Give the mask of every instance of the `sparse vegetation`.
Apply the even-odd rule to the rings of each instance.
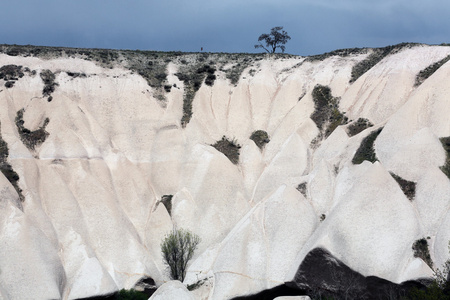
[[[408,181],[395,174],[391,172],[390,171],[391,176],[396,180],[403,192],[407,197],[408,199],[412,201],[414,199],[415,195],[416,187],[416,183],[411,181]]]
[[[67,73],[66,71],[67,75],[73,78],[77,78],[78,77],[83,78],[87,78],[87,75],[85,73],[73,72],[67,71]]]
[[[0,68],[0,79],[2,79],[6,81],[11,81],[9,80],[15,81],[24,76],[23,69],[22,71],[22,66],[19,66],[11,64],[12,65],[5,65],[1,67]]]
[[[43,125],[38,129],[34,131],[30,131],[30,130],[24,127],[24,123],[23,116],[25,110],[21,108],[17,113],[15,121],[18,131],[21,140],[28,149],[33,150],[36,148],[34,147],[41,145],[45,141],[49,134],[45,129],[48,124],[50,120],[47,117],[44,121]]]
[[[415,85],[413,85],[417,87],[421,84],[434,73],[443,65],[450,60],[450,55],[448,55],[448,56],[420,71],[416,76]]]
[[[23,77],[24,73],[21,66],[14,65],[10,64],[12,65],[5,65],[1,67],[0,68],[0,79],[3,79],[5,82],[4,86],[7,88],[11,88],[15,85],[14,84],[18,79]]]
[[[360,164],[365,160],[369,161],[373,163],[378,160],[375,153],[374,147],[374,143],[376,139],[381,132],[383,128],[380,128],[372,132],[366,137],[363,139],[360,146],[356,152],[352,160],[353,165],[354,164]]]
[[[7,143],[3,139],[1,135],[1,125],[0,127],[0,170],[12,185],[16,191],[19,196],[20,201],[24,201],[24,197],[21,190],[18,185],[19,177],[19,176],[14,170],[11,165],[7,162],[7,159],[9,155],[9,151]]]
[[[316,85],[313,90],[312,93],[315,109],[311,115],[311,119],[315,122],[320,131],[319,135],[314,141],[314,143],[318,143],[319,139],[326,138],[337,128],[337,126],[346,124],[348,122],[348,118],[339,110],[339,103],[340,97],[332,97],[331,89],[327,86],[320,85]]]
[[[351,76],[350,83],[354,82],[365,73],[378,63],[384,58],[389,55],[396,53],[405,48],[411,48],[419,44],[413,43],[402,43],[396,45],[379,48],[374,48],[372,53],[365,59],[359,62],[353,66]]]
[[[413,245],[412,248],[414,252],[414,257],[416,257],[421,258],[432,270],[433,268],[433,262],[432,262],[428,247],[428,243],[426,239],[422,238],[423,239],[416,240]]]
[[[347,128],[347,135],[351,137],[363,131],[368,128],[372,127],[373,125],[368,119],[362,118],[358,118],[358,120],[350,124]]]
[[[212,86],[216,77],[215,73],[216,69],[212,66],[207,64],[201,64],[197,64],[189,65],[180,68],[180,72],[175,74],[179,80],[183,81],[184,83],[185,92],[183,102],[183,115],[181,123],[184,128],[189,122],[192,116],[192,103],[196,93],[200,88],[204,80],[206,85]]]
[[[444,165],[440,167],[440,168],[445,175],[450,179],[450,136],[448,137],[446,137],[440,138],[440,140],[444,149],[446,153],[446,160]]]
[[[40,76],[44,83],[44,87],[42,93],[44,97],[46,96],[50,96],[55,90],[56,86],[60,85],[59,84],[55,82],[56,76],[55,78],[55,74],[51,71],[47,69],[42,71],[41,70]]]
[[[268,135],[266,131],[262,130],[256,130],[251,134],[250,139],[253,140],[256,145],[261,149],[263,149],[265,145],[266,144],[270,142],[269,136]]]
[[[208,279],[209,278],[205,278],[200,280],[199,280],[196,282],[192,284],[187,285],[187,288],[189,291],[193,291],[201,287]]]
[[[341,49],[329,52],[322,54],[310,56],[306,58],[306,61],[311,61],[309,62],[318,61],[322,61],[330,57],[334,56],[347,57],[351,55],[365,54],[371,49],[367,48],[349,48],[345,49]]]
[[[170,234],[166,235],[161,244],[161,249],[164,262],[169,268],[171,279],[183,282],[186,275],[187,267],[188,262],[192,259],[194,252],[197,248],[201,240],[199,236],[187,230],[181,229],[174,229]]]
[[[218,141],[214,144],[212,146],[222,153],[234,164],[238,164],[239,162],[240,148],[242,147],[237,143],[236,139],[230,140],[224,136],[223,136],[221,140]]]
[[[217,78],[217,70],[223,72],[233,85],[237,84],[244,70],[266,56],[266,54],[228,53],[194,53],[127,50],[93,49],[37,46],[0,45],[0,53],[5,53],[9,55],[38,57],[42,59],[50,59],[59,57],[84,59],[95,63],[104,68],[112,68],[118,65],[142,76],[153,89],[153,97],[163,102],[165,101],[165,93],[170,93],[172,85],[167,83],[167,66],[171,62],[181,65],[177,74],[178,78],[185,83],[185,93],[183,107],[183,116],[181,121],[183,128],[188,124],[192,116],[192,102],[196,93],[204,81],[206,85],[212,86]],[[58,84],[47,83],[43,92],[44,96],[49,96]],[[283,54],[275,54],[270,57],[276,59],[297,57],[293,55]],[[85,73],[67,72],[72,78],[85,77]],[[7,84],[12,87],[12,82]]]

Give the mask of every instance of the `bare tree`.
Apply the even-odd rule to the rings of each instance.
[[[291,38],[287,33],[287,32],[283,30],[283,27],[279,26],[272,28],[270,34],[261,34],[259,38],[258,37],[259,44],[255,45],[255,48],[262,48],[269,53],[275,53],[276,49],[280,48],[284,54],[285,48],[284,44],[285,45]],[[264,46],[261,42],[261,41],[265,41],[266,46]]]

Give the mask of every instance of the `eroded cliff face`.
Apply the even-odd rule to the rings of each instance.
[[[323,248],[354,270],[365,276],[374,275],[396,282],[428,276],[433,272],[421,258],[415,257],[411,246],[416,240],[426,237],[434,266],[439,266],[449,258],[447,244],[450,239],[450,192],[448,140],[450,133],[450,107],[449,96],[450,64],[445,61],[424,75],[426,68],[450,56],[450,47],[414,45],[387,50],[367,49],[314,58],[239,55],[229,58],[224,54],[167,54],[164,62],[153,63],[142,72],[137,56],[110,55],[97,62],[88,60],[88,54],[72,55],[67,48],[57,57],[6,51],[0,57],[0,109],[0,240],[0,295],[5,299],[73,299],[110,293],[122,288],[130,288],[142,277],[152,277],[159,286],[169,279],[160,254],[160,241],[175,226],[188,229],[199,235],[202,241],[188,270],[187,285],[207,277],[207,283],[192,293],[196,299],[223,299],[268,289],[293,279],[302,261],[313,248]],[[259,129],[269,135],[261,140],[251,134]],[[170,211],[160,200],[172,194]],[[233,147],[213,147],[224,138]]]

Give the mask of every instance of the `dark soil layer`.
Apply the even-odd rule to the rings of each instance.
[[[356,152],[354,158],[353,156],[352,163],[355,164],[360,164],[365,160],[369,161],[373,163],[378,160],[375,153],[374,147],[374,143],[376,139],[381,132],[383,128],[379,128],[381,129],[376,130],[371,133],[365,138],[362,141],[360,146]]]
[[[234,164],[238,164],[239,162],[239,157],[240,153],[239,153],[241,146],[237,144],[238,143],[234,140],[230,140],[224,136],[223,136],[221,140],[218,141],[214,144],[212,146],[222,153]]]
[[[415,196],[416,187],[416,183],[411,181],[408,181],[404,179],[399,176],[395,175],[394,173],[390,172],[391,176],[396,180],[403,192],[407,197],[409,200],[413,200]]]

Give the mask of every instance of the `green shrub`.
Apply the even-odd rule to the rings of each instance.
[[[432,262],[428,247],[428,243],[426,239],[422,238],[423,239],[416,240],[413,245],[412,248],[414,252],[414,257],[416,257],[421,258],[432,270],[433,268],[433,262]]]
[[[347,123],[348,119],[343,113],[339,111],[339,97],[333,97],[331,93],[331,89],[327,86],[320,85],[316,85],[312,92],[312,96],[314,103],[315,110],[311,115],[311,119],[314,121],[321,132],[321,135],[328,137],[339,125],[343,125]]]
[[[368,135],[368,136],[363,139],[360,146],[356,152],[352,160],[353,165],[354,164],[360,164],[365,160],[369,161],[373,163],[378,160],[375,153],[374,147],[374,143],[376,139],[381,132],[383,128],[379,128],[379,129],[374,131]]]
[[[416,183],[411,181],[408,181],[395,174],[391,172],[390,171],[391,176],[396,180],[403,192],[407,197],[408,199],[412,201],[414,199],[415,195],[416,187]]]
[[[241,146],[237,144],[236,140],[230,140],[224,136],[223,136],[221,140],[218,141],[214,144],[212,146],[222,153],[234,164],[238,164],[239,160],[239,157],[240,153],[239,153]]]
[[[372,127],[373,125],[368,119],[362,118],[358,118],[358,120],[350,124],[347,128],[347,135],[351,137],[363,131],[368,128]]]
[[[263,149],[265,145],[266,144],[270,142],[269,136],[268,135],[266,131],[260,130],[256,130],[251,134],[250,139],[253,140],[256,145],[261,149]]]
[[[197,248],[201,240],[200,240],[199,236],[187,230],[181,229],[174,229],[170,234],[166,235],[161,244],[161,249],[164,262],[169,268],[171,279],[183,282],[186,275],[187,267],[188,262],[192,259],[194,252]]]

